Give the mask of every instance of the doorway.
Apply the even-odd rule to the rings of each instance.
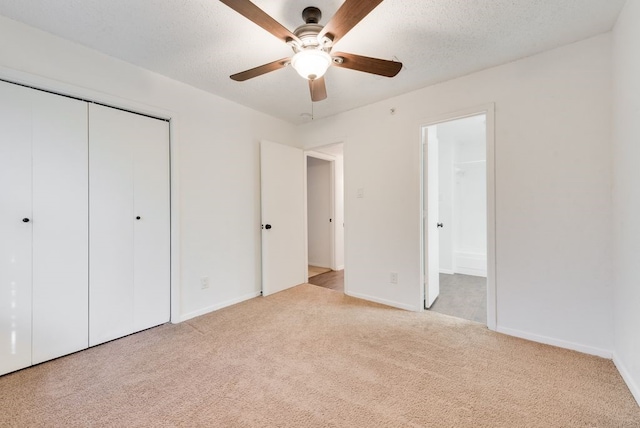
[[[337,291],[344,292],[344,248],[343,143],[320,147],[306,153],[306,178],[307,202],[306,206],[307,228],[307,254],[309,283]]]
[[[495,316],[494,237],[495,233],[493,211],[494,196],[493,185],[493,108],[487,111],[444,119],[422,127],[422,203],[423,215],[422,240],[425,309],[482,323],[495,330]]]

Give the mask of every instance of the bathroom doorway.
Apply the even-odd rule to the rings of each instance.
[[[425,290],[425,308],[431,311],[488,324],[488,300],[489,235],[488,231],[489,195],[488,176],[492,181],[493,174],[488,174],[488,153],[493,151],[487,149],[487,113],[483,113],[439,122],[422,128],[423,243]]]

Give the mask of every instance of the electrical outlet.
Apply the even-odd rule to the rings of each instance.
[[[391,272],[390,275],[390,283],[393,284],[397,284],[398,282],[398,274],[395,272]]]
[[[209,277],[201,277],[200,281],[201,287],[201,289],[208,289],[210,284],[209,279]]]

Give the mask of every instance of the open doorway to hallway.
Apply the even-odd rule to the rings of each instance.
[[[309,283],[334,290],[344,292],[344,236],[343,143],[314,148],[314,150],[306,153],[307,201],[307,251]]]
[[[423,240],[425,259],[425,307],[433,311],[486,324],[487,320],[487,176],[486,115],[482,114],[436,124],[423,128],[423,179],[425,220]]]

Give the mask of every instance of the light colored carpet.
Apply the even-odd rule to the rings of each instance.
[[[611,361],[493,333],[479,324],[435,313],[413,313],[369,303],[318,286],[304,285],[264,298],[258,298],[176,325],[165,325],[0,378],[0,427],[152,426],[263,427],[640,427],[640,411]]]
[[[313,266],[309,265],[308,268],[308,277],[310,278],[331,271],[331,269],[329,268]]]

